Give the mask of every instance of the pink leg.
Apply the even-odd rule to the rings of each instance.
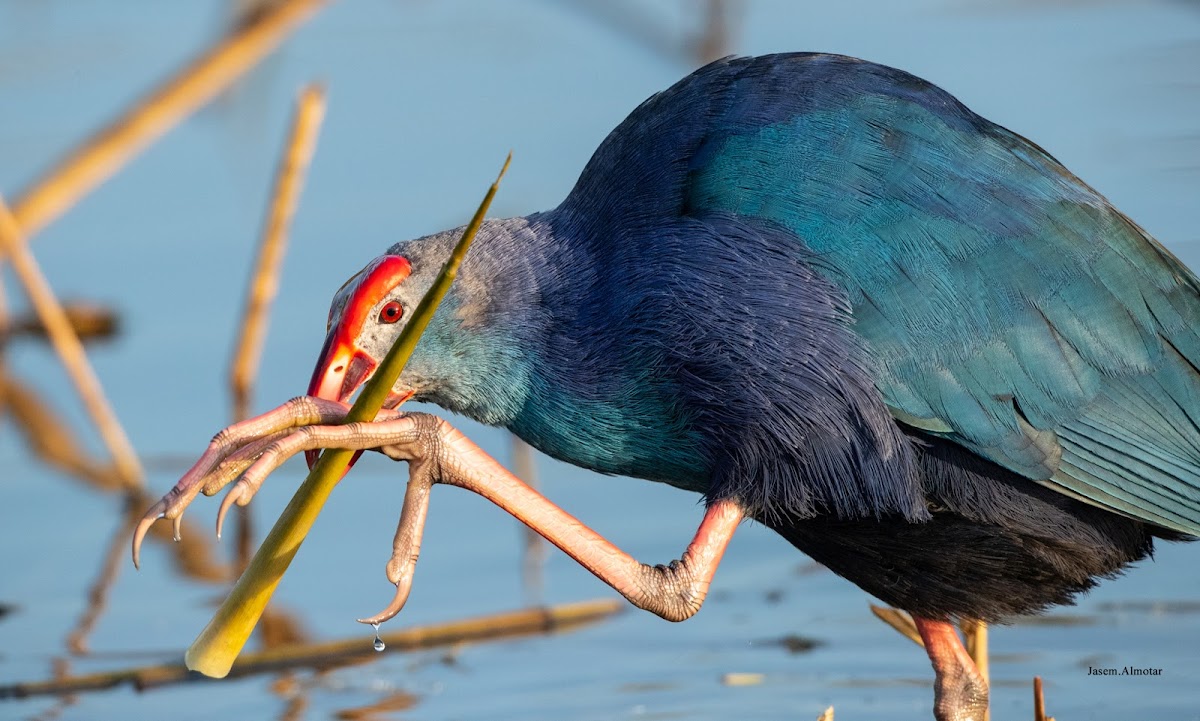
[[[490,500],[554,544],[637,606],[671,621],[683,621],[698,611],[705,598],[714,573],[733,534],[745,514],[733,501],[717,501],[710,505],[694,537],[680,559],[667,565],[650,566],[639,562],[550,501],[509,472],[456,429],[439,420],[441,482],[465,488]]]
[[[221,516],[233,503],[248,504],[266,476],[290,456],[314,448],[376,449],[395,459],[410,461],[410,483],[388,570],[388,578],[397,585],[397,594],[391,605],[383,612],[363,622],[378,623],[397,614],[406,599],[419,550],[431,484],[438,482],[459,486],[485,497],[549,540],[636,605],[671,621],[681,621],[691,616],[701,607],[716,569],[733,534],[745,514],[732,500],[711,503],[695,536],[681,558],[667,565],[651,566],[640,563],[521,481],[450,425],[432,415],[390,413],[390,420],[340,425],[306,426],[262,445],[253,434],[268,435],[304,424],[298,419],[312,417],[312,408],[280,409],[258,418],[252,434],[240,424],[218,435],[210,449],[169,495],[148,511],[134,545],[156,517],[177,517],[195,496],[195,488],[209,488],[210,476],[249,443],[259,458],[244,471],[223,502]],[[318,413],[324,423],[333,409],[320,408]]]
[[[963,646],[953,625],[949,622],[932,620],[912,616],[936,674],[934,717],[939,721],[985,721],[988,708],[988,690],[974,663]]]

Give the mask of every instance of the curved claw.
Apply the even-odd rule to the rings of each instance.
[[[416,564],[418,560],[425,521],[427,517],[430,493],[434,480],[425,463],[413,462],[410,466],[410,477],[400,518],[393,543],[393,553],[387,567],[387,576],[396,586],[396,592],[391,602],[383,611],[364,619],[357,619],[360,623],[375,625],[391,619],[402,610],[411,592]]]
[[[158,520],[165,517],[166,504],[163,499],[153,505],[143,516],[139,521],[134,532],[132,542],[132,558],[135,569],[140,569],[140,547],[151,526]]]
[[[298,397],[263,415],[229,426],[215,436],[204,453],[167,494],[150,508],[137,525],[132,542],[132,556],[135,567],[140,567],[140,547],[151,526],[158,518],[171,517],[173,521],[174,539],[179,542],[182,513],[198,493],[213,494],[248,465],[275,440],[287,436],[293,429],[316,423],[333,423],[343,419],[349,407],[343,403],[318,398]]]
[[[356,619],[359,623],[376,626],[393,618],[402,610],[410,594],[412,587],[412,576],[408,575],[396,584],[396,592],[392,600],[385,609],[371,617]]]
[[[239,481],[230,488],[226,494],[218,510],[216,522],[216,534],[218,539],[221,539],[224,520],[229,509],[236,503],[239,505],[245,505],[244,503],[240,503],[246,487],[244,481]]]
[[[248,468],[276,441],[286,437],[295,431],[292,429],[285,429],[262,437],[248,443],[227,456],[210,470],[204,477],[200,492],[207,496],[215,495],[232,481],[237,478]]]

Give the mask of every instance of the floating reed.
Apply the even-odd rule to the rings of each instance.
[[[624,602],[617,599],[600,599],[543,608],[532,608],[483,616],[446,623],[422,626],[381,634],[380,638],[390,652],[414,651],[450,646],[466,642],[479,642],[566,631],[610,617],[626,608]],[[284,645],[265,651],[245,654],[232,665],[228,675],[236,677],[300,668],[326,669],[379,657],[368,637],[360,636],[350,639],[328,642]],[[0,685],[0,699],[59,694],[108,689],[128,682],[140,690],[171,684],[204,679],[201,675],[190,671],[181,663],[168,663],[53,679],[46,681]]]

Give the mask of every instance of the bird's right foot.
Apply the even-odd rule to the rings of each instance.
[[[914,616],[913,619],[921,636],[936,674],[934,713],[936,721],[985,721],[988,713],[988,687],[960,640],[952,624],[948,622],[925,619]]]

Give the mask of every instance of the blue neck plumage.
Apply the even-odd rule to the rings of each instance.
[[[690,437],[689,423],[671,403],[679,391],[651,371],[659,365],[654,344],[638,334],[637,313],[647,311],[654,299],[631,297],[619,259],[597,258],[587,228],[579,228],[569,213],[553,211],[522,218],[487,221],[453,288],[424,336],[405,376],[424,386],[416,396],[490,425],[507,427],[538,449],[562,460],[601,472],[649,478],[700,491],[705,490],[707,474],[698,439]],[[455,231],[398,246],[408,256],[440,255]],[[647,295],[659,286],[648,283]]]

